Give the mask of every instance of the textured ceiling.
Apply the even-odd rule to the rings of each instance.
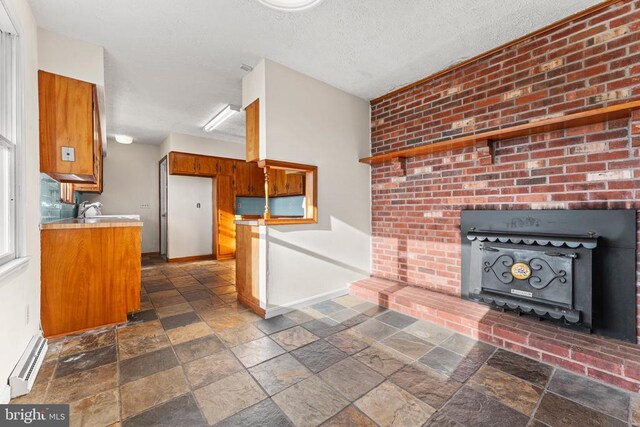
[[[238,114],[212,134],[205,134],[200,129],[213,115],[227,104],[241,104],[241,64],[255,65],[261,58],[266,57],[363,98],[370,99],[518,37],[595,4],[596,0],[325,0],[319,6],[303,12],[288,13],[272,10],[253,0],[29,0],[40,27],[105,47],[107,112],[108,134],[122,133],[134,135],[137,142],[160,143],[170,131],[234,141],[243,141],[244,115]]]

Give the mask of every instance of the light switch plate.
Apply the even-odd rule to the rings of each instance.
[[[61,149],[62,161],[73,162],[75,161],[75,149],[72,147],[62,147]]]

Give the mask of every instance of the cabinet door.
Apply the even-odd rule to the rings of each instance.
[[[231,159],[218,158],[218,174],[225,175],[233,176],[234,174],[235,161]]]
[[[203,176],[215,176],[217,173],[217,159],[213,157],[207,156],[197,156],[197,169],[198,175]]]
[[[57,180],[67,182],[84,182],[93,183],[97,182],[94,161],[95,156],[94,147],[94,105],[93,100],[95,85],[85,82],[41,71],[39,71],[40,148],[40,171],[49,175]],[[63,148],[73,150],[73,160],[61,157]]]
[[[259,160],[259,100],[255,100],[252,104],[248,105],[245,109],[246,117],[245,116],[246,124],[246,162],[255,162]]]
[[[304,177],[302,174],[294,173],[286,174],[286,195],[300,195],[304,194]]]
[[[264,169],[259,167],[255,163],[251,163],[250,174],[252,194],[251,195],[255,197],[265,197],[265,185]]]
[[[197,175],[197,157],[193,155],[184,153],[171,152],[169,158],[170,174]]]
[[[90,183],[74,184],[74,190],[79,192],[102,193],[103,191],[103,181],[104,177],[103,168],[102,133],[101,134],[100,114],[96,89],[94,85],[93,96],[93,108],[94,116],[93,121],[94,129],[93,133],[94,141],[94,173],[97,179],[97,182],[92,184]]]
[[[242,161],[236,162],[235,178],[236,176],[236,196],[252,196],[252,183],[251,178],[252,164]]]
[[[217,192],[217,234],[216,238],[217,246],[217,252],[216,254],[218,259],[233,258],[235,255],[235,225],[234,221],[235,217],[235,203],[234,180],[233,176],[219,175],[216,178]]]

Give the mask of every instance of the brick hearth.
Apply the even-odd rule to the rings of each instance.
[[[372,165],[372,275],[414,286],[408,287],[381,280],[369,280],[353,285],[354,294],[377,301],[388,297],[391,307],[551,363],[636,391],[640,382],[640,347],[573,332],[494,311],[461,299],[461,255],[460,212],[469,209],[640,209],[640,111],[635,110],[629,119],[620,119],[500,141]],[[640,0],[623,0],[455,69],[372,101],[372,155],[379,155],[406,148],[608,106],[640,99]]]
[[[525,316],[519,317],[513,313],[496,311],[484,306],[452,296],[434,292],[426,289],[378,278],[369,278],[351,284],[350,293],[355,296],[406,314],[435,323],[463,334],[562,368],[594,378],[634,392],[640,392],[640,346],[615,340],[579,333]]]

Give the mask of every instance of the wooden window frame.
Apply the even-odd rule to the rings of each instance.
[[[258,166],[264,169],[265,177],[265,212],[263,218],[258,220],[259,225],[281,225],[304,224],[313,224],[318,222],[317,186],[318,182],[318,173],[317,166],[274,160],[265,159],[258,162]],[[302,218],[271,218],[269,210],[269,183],[268,178],[270,169],[275,169],[302,172],[305,174],[305,216]]]

